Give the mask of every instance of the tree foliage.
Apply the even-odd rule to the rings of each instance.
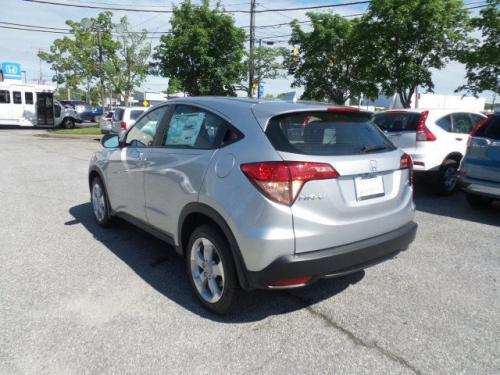
[[[183,90],[190,95],[235,95],[234,85],[240,82],[245,73],[245,67],[242,61],[244,50],[245,32],[236,26],[232,16],[225,14],[218,4],[214,9],[210,9],[209,0],[204,0],[201,5],[193,5],[190,0],[186,0],[173,10],[170,33],[161,37],[160,45],[156,48],[154,56],[160,75],[178,80]]]
[[[307,32],[302,29],[298,21],[292,21],[292,33],[290,44],[297,46],[299,54],[295,56],[291,55],[285,59],[285,63],[294,77],[292,87],[304,86],[303,98],[309,100],[332,101],[342,105],[347,99],[356,97],[363,93],[369,96],[377,95],[377,89],[369,75],[369,67],[365,65],[360,57],[363,52],[363,45],[360,36],[360,23],[358,19],[350,20],[335,14],[311,12],[307,14],[312,23],[312,31]]]
[[[93,97],[96,83],[100,87],[101,104],[105,99],[104,88],[112,86],[115,92],[123,96],[126,102],[131,91],[142,83],[148,71],[151,48],[146,39],[147,32],[130,32],[126,17],[122,18],[118,25],[112,23],[112,12],[103,12],[90,19],[87,25],[71,20],[66,21],[73,36],[56,39],[50,48],[50,52],[40,52],[39,57],[51,65],[51,69],[55,71],[54,80],[60,84],[64,83],[74,89],[80,84],[85,85],[87,92],[87,97]]]
[[[409,107],[416,87],[420,86],[432,92],[434,87],[431,75],[431,69],[442,69],[449,60],[454,57],[455,51],[465,44],[468,38],[468,14],[461,0],[372,0],[367,13],[363,18],[365,38],[369,43],[364,59],[365,63],[374,67],[374,78],[386,95],[398,94],[404,107]]]
[[[472,19],[471,24],[474,28],[480,31],[482,35],[482,40],[475,39],[458,53],[458,60],[466,65],[466,77],[467,81],[465,85],[459,87],[457,91],[465,90],[475,95],[484,91],[490,90],[497,94],[500,94],[500,8],[498,0],[488,0],[488,6],[480,11],[480,16]]]
[[[106,78],[114,88],[117,93],[124,97],[125,106],[127,106],[129,98],[133,90],[141,85],[149,71],[149,60],[151,53],[151,45],[147,40],[147,31],[133,32],[129,30],[130,26],[126,17],[122,17],[120,22],[116,27],[119,31],[116,52],[109,56],[104,65],[104,73]]]

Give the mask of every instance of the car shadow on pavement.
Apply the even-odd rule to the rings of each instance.
[[[69,213],[74,217],[64,225],[82,225],[99,241],[110,251],[129,266],[138,275],[156,290],[179,305],[192,312],[205,318],[224,323],[241,323],[258,321],[272,315],[283,314],[306,308],[340,293],[350,286],[360,281],[365,275],[363,270],[350,275],[335,279],[321,280],[308,287],[285,291],[253,291],[249,293],[242,293],[241,304],[235,313],[227,316],[219,316],[211,313],[201,306],[191,289],[185,267],[184,259],[176,253],[171,246],[136,227],[122,220],[115,220],[111,229],[104,229],[97,224],[93,216],[90,203],[84,203],[70,208]]]
[[[416,185],[414,193],[414,200],[418,211],[460,219],[494,226],[500,226],[500,202],[496,202],[489,208],[479,210],[471,208],[468,203],[463,192],[459,190],[450,196],[440,196],[433,193],[429,187]]]

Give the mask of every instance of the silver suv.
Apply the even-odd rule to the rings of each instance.
[[[103,136],[103,147],[90,161],[89,182],[94,215],[101,226],[108,226],[114,216],[120,216],[170,243],[185,257],[190,281],[199,300],[214,313],[226,313],[236,306],[239,290],[292,288],[307,285],[321,278],[339,276],[354,272],[393,257],[410,244],[415,236],[411,158],[395,147],[373,123],[371,114],[346,107],[233,98],[202,97],[173,100],[150,109],[120,139],[115,135]]]

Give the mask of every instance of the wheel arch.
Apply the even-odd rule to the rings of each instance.
[[[205,204],[198,202],[193,202],[185,206],[181,212],[179,219],[177,233],[178,246],[177,251],[184,256],[186,251],[185,246],[186,248],[190,235],[195,228],[202,224],[208,224],[213,225],[220,230],[222,234],[228,242],[232,253],[237,273],[238,281],[243,289],[250,289],[246,276],[247,270],[237,242],[232,231],[224,218],[216,210]]]
[[[458,165],[459,165],[463,157],[463,156],[460,152],[456,151],[456,152],[449,153],[443,160],[442,165],[447,160],[452,160],[456,161]]]

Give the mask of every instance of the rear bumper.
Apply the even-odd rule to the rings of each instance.
[[[417,223],[411,222],[403,227],[388,233],[353,243],[332,248],[292,255],[281,256],[260,272],[247,272],[247,281],[252,289],[260,289],[275,288],[271,285],[274,281],[297,278],[308,276],[312,277],[308,284],[322,278],[346,275],[382,262],[396,256],[401,250],[406,250],[411,242],[415,239],[417,228]]]
[[[500,183],[496,182],[488,181],[477,179],[472,178],[464,176],[460,176],[459,179],[459,184],[463,191],[467,193],[473,194],[490,197],[496,199],[500,199]]]

